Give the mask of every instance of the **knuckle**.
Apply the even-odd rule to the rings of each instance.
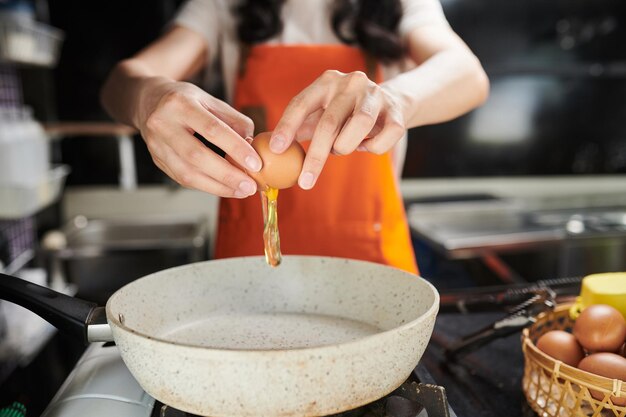
[[[149,152],[153,158],[158,158],[161,153],[162,148],[156,140],[147,138],[144,140],[145,142]]]
[[[254,126],[254,122],[253,121],[250,117],[243,115],[242,115],[241,119],[235,122],[234,126],[233,127],[240,130],[244,131],[249,129],[252,130]]]
[[[220,181],[222,184],[231,185],[235,188],[239,187],[238,186],[238,182],[236,178],[233,174],[229,172],[224,172],[220,177]]]
[[[218,187],[212,192],[211,193],[220,197],[227,198],[231,198],[236,197],[235,195],[235,191],[226,187]]]
[[[351,72],[348,76],[347,84],[350,86],[359,86],[361,85],[368,80],[367,76],[364,72],[360,71],[354,71],[356,72]]]
[[[288,108],[289,106],[289,110],[294,111],[300,111],[304,110],[306,106],[304,96],[300,94],[294,96],[290,102]]]
[[[352,153],[353,149],[349,146],[343,143],[335,143],[333,147],[333,150],[335,154],[343,156]]]
[[[330,80],[334,79],[339,78],[344,75],[343,73],[337,70],[328,69],[330,70],[325,70],[320,78],[324,80]]]
[[[160,130],[161,130],[164,125],[164,121],[158,114],[154,113],[152,113],[147,119],[145,125],[149,132],[156,132]],[[149,134],[147,138],[146,136],[146,141],[150,141]]]
[[[163,96],[161,100],[162,105],[169,108],[177,107],[184,102],[184,94],[177,90],[173,90],[166,92]]]
[[[368,119],[365,121],[369,121],[372,119],[377,119],[380,111],[381,105],[380,99],[375,94],[367,93],[359,105],[355,110],[355,114],[361,118],[365,117]]]
[[[189,171],[185,170],[183,171],[178,173],[176,177],[177,182],[182,186],[187,188],[191,188],[193,183],[193,174]]]
[[[216,132],[219,127],[219,123],[216,119],[210,118],[206,121],[206,122],[203,127],[204,131],[207,135],[214,136],[216,136]],[[208,140],[210,139],[208,138],[204,138]]]
[[[386,153],[387,149],[384,147],[382,143],[378,142],[373,142],[375,143],[370,143],[367,147],[368,151],[377,155],[381,155],[385,153]]]
[[[189,150],[186,153],[186,159],[191,162],[194,163],[199,163],[203,159],[204,153],[199,149],[194,148]]]
[[[317,155],[312,154],[308,154],[307,157],[309,168],[311,168],[311,170],[316,172],[320,171],[323,166],[325,162],[325,158],[322,157]]]
[[[250,152],[243,141],[237,140],[238,141],[233,141],[229,143],[228,148],[227,154],[228,154],[232,157],[237,157],[244,161],[246,156],[250,154]]]
[[[372,104],[368,102],[365,102],[356,109],[356,113],[355,116],[358,116],[361,120],[366,119],[363,121],[370,121],[374,120],[374,110]]]
[[[318,125],[321,132],[326,133],[334,133],[338,130],[339,120],[334,114],[327,113],[320,121]]]
[[[254,122],[249,116],[239,113],[227,124],[235,131],[246,131],[251,130],[254,126]]]
[[[339,123],[339,119],[336,115],[331,112],[327,112],[324,116],[320,121],[321,124],[333,127],[337,126]]]
[[[246,155],[251,155],[248,153],[234,151],[236,152],[227,152],[226,155],[228,156],[229,166],[222,167],[221,169],[226,169],[227,171],[233,169],[230,174],[223,174],[223,176],[226,180],[231,179],[229,180],[233,181],[228,184],[234,184],[234,180],[237,178],[243,179],[243,177],[235,177],[241,173],[247,174],[247,173],[251,172],[250,168],[247,166],[245,161],[247,157]],[[227,181],[223,181],[221,182],[227,183]]]

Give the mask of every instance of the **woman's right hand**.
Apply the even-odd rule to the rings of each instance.
[[[192,84],[158,77],[151,77],[142,82],[134,123],[139,129],[155,164],[170,177],[184,187],[196,189],[223,197],[245,198],[255,193],[257,188],[255,181],[244,172],[202,144],[193,134],[196,132],[221,149],[242,167],[254,172],[260,171],[262,164],[261,159],[246,139],[253,135],[254,127],[251,119]]]

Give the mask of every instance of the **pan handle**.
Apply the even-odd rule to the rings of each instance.
[[[98,307],[96,303],[91,302],[72,297],[9,275],[0,273],[0,299],[17,304],[35,313],[63,332],[79,338],[87,344],[90,340],[95,341],[93,337],[88,337],[88,333],[93,333],[87,329],[95,326],[100,329],[100,339],[112,339],[103,335],[102,326],[108,327],[105,320],[102,324],[104,316],[103,307]],[[94,319],[99,323],[93,323]]]

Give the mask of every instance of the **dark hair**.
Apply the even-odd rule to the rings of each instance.
[[[372,56],[384,61],[393,61],[402,57],[405,50],[398,32],[398,26],[402,17],[402,6],[400,0],[359,0],[355,2],[350,0],[334,0],[331,21],[333,30],[338,38],[346,44],[355,44]],[[285,0],[243,0],[236,8],[238,19],[238,36],[241,41],[248,44],[258,43],[268,39],[281,32],[283,27],[280,13]]]

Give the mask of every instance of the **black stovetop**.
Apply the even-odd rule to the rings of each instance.
[[[479,329],[505,316],[505,313],[474,313],[470,314],[450,313],[439,313],[433,335],[421,362],[425,365],[437,382],[446,388],[447,398],[458,417],[538,417],[527,404],[522,389],[522,380],[524,365],[521,343],[521,336],[519,332],[505,338],[496,340],[474,352],[452,362],[444,357],[444,350],[460,337]]]

